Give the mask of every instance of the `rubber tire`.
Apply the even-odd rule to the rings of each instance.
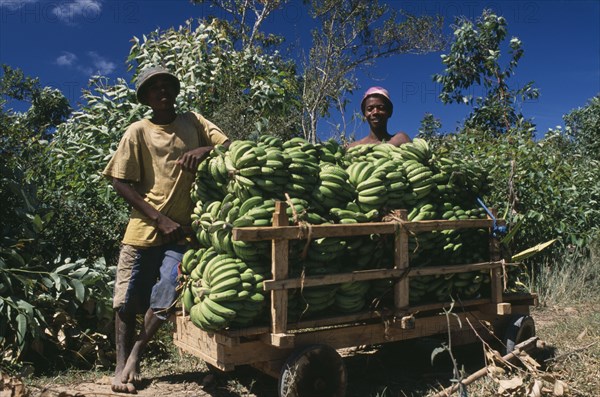
[[[327,345],[312,345],[298,350],[287,359],[281,370],[278,385],[278,397],[345,397],[347,382],[346,368],[342,358],[335,349]]]
[[[506,327],[504,340],[505,350],[505,354],[511,353],[514,349],[516,345],[536,335],[535,324],[533,318],[527,315],[517,315],[510,318],[507,327]]]

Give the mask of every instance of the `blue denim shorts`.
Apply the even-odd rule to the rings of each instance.
[[[179,265],[186,250],[185,245],[169,244],[155,247],[139,248],[128,245],[122,245],[118,264],[113,297],[113,308],[122,313],[144,314],[150,307],[159,318],[167,319],[169,310],[177,297],[178,275]]]

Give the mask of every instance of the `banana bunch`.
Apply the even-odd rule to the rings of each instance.
[[[226,254],[219,254],[214,250],[206,249],[200,257],[197,266],[191,271],[189,281],[185,286],[181,297],[182,305],[189,310],[191,321],[200,328],[207,331],[214,331],[222,329],[234,324],[243,325],[249,325],[260,315],[264,308],[265,298],[262,287],[264,277],[256,273],[241,260]],[[190,307],[191,302],[195,303]]]
[[[462,230],[447,230],[439,232],[446,238],[437,245],[443,249],[440,254],[446,259],[448,263],[454,263],[459,264],[480,262],[486,259],[489,253],[488,240],[489,231],[482,229],[466,229]],[[478,219],[484,219],[488,216],[483,208],[475,208],[464,210],[459,206],[445,201],[440,207],[440,211],[443,211],[442,215],[442,219],[455,220]]]
[[[408,201],[413,201],[414,199],[411,192],[410,186],[403,163],[396,158],[392,158],[389,163],[393,166],[385,175],[386,188],[387,192],[387,207],[392,209],[407,208],[408,206]]]
[[[367,212],[374,209],[381,209],[386,204],[387,198],[387,189],[385,180],[386,172],[378,166],[382,163],[374,163],[367,161],[359,161],[349,165],[347,169],[350,184],[355,188],[357,195],[356,201],[360,207],[362,211]]]
[[[236,141],[231,144],[224,158],[225,163],[229,177],[227,191],[244,200],[254,196],[282,198],[281,189],[287,182],[284,158],[280,148],[273,146],[267,146],[265,142],[277,142],[278,138],[271,136],[265,136],[268,138],[262,138],[262,142],[257,143],[253,141]]]
[[[488,283],[490,280],[488,271],[481,272],[473,271],[474,272],[456,273],[453,282],[453,293],[463,299],[468,299],[476,297],[480,291],[483,284]]]
[[[418,233],[409,237],[409,258],[412,266],[419,267],[438,264],[438,262],[442,262],[446,261],[440,247],[444,243],[446,236],[442,233],[438,231],[434,231],[430,232],[426,232]]]
[[[184,254],[181,263],[181,273],[186,276],[190,276],[192,272],[196,267],[208,249],[206,248],[202,248],[198,249],[190,248]]]
[[[489,193],[491,181],[488,173],[478,164],[472,161],[439,156],[435,158],[433,162],[434,166],[443,177],[438,178],[438,189],[443,200],[450,201],[472,201],[477,197],[485,196]]]
[[[379,235],[373,234],[367,236],[353,237],[346,240],[346,256],[343,260],[345,271],[370,269],[387,267],[392,268],[393,262],[385,263],[382,261],[386,258],[391,258],[391,245],[386,244],[386,240]]]
[[[489,283],[490,279],[487,271],[473,271],[453,274],[424,276],[410,278],[409,287],[410,285],[409,294],[411,304],[434,300],[439,301],[449,301],[454,298],[467,299],[471,299],[477,297],[481,291],[482,286]]]
[[[417,205],[409,212],[407,216],[409,221],[417,221],[438,219],[437,213],[435,205],[424,201]]]
[[[344,239],[335,237],[327,237],[325,238],[311,239],[307,253],[307,259],[310,261],[317,262],[316,266],[312,267],[321,268],[326,268],[326,264],[335,261],[345,254],[346,242]]]
[[[333,220],[340,224],[344,224],[365,223],[375,221],[379,218],[379,213],[378,209],[374,209],[367,212],[366,213],[362,211],[359,205],[354,202],[349,202],[345,208],[334,207],[329,210],[329,214]]]
[[[199,164],[190,194],[192,201],[197,202],[206,203],[214,201],[220,201],[225,194],[226,187],[223,183],[222,175],[228,175],[223,162],[219,161],[217,165],[217,158],[221,158],[226,149],[223,148],[218,150],[212,150],[207,158]],[[224,167],[220,170],[216,171],[218,166]]]
[[[233,221],[231,227],[266,226],[271,226],[273,214],[275,210],[275,200],[271,199],[265,200],[263,197],[255,196],[248,199],[241,204],[238,214],[238,218]],[[308,201],[298,198],[291,198],[286,209],[289,224],[296,225],[301,223],[316,224],[326,223],[328,221],[316,213],[311,211]],[[246,242],[239,240],[232,240],[233,253],[238,257],[246,261],[257,261],[264,260],[268,261],[270,247],[269,242]]]
[[[214,201],[206,202],[198,201],[191,216],[192,222],[192,228],[201,247],[206,248],[211,247],[211,242],[209,230],[211,227],[213,221],[221,207],[221,201]]]
[[[283,154],[286,161],[289,181],[284,188],[284,192],[289,194],[290,197],[303,198],[301,199],[311,200],[312,193],[317,185],[320,170],[318,156],[318,152],[315,146],[302,138],[293,138],[283,143]]]
[[[406,175],[411,191],[411,195],[407,198],[409,202],[413,204],[428,197],[433,192],[437,191],[437,181],[433,178],[434,174],[430,167],[416,160],[411,159],[405,161],[403,165],[405,169]]]
[[[470,272],[466,273],[461,273],[442,275],[431,275],[414,277],[410,278],[409,285],[409,299],[411,305],[431,301],[449,301],[453,298],[459,298],[466,299],[475,297],[480,290],[481,285],[483,281],[483,274],[479,272]]]
[[[448,274],[444,275],[433,275],[414,277],[409,280],[409,298],[410,304],[417,304],[426,301],[428,302],[433,300],[440,301],[450,301],[453,294],[454,284],[454,274]]]
[[[432,159],[432,153],[429,145],[426,140],[416,137],[412,142],[406,143],[401,145],[398,149],[401,157],[405,160],[411,160],[416,161],[424,165],[429,164]]]
[[[251,243],[232,240],[232,228],[240,227],[270,225],[274,204],[273,200],[265,200],[258,195],[243,201],[229,192],[221,201],[215,201],[202,205],[199,201],[194,210],[192,227],[196,233],[196,238],[202,248],[213,247],[219,253],[225,253],[237,256],[245,260],[258,260],[265,257],[266,248],[268,244],[263,242]]]
[[[320,209],[322,213],[327,213],[330,208],[344,206],[348,203],[353,201],[355,197],[355,191],[348,182],[349,176],[344,168],[335,164],[322,164],[318,176],[318,181],[312,195],[313,200],[316,208]]]
[[[459,205],[455,205],[450,202],[444,202],[441,206],[442,213],[441,218],[447,220],[455,220],[478,219],[485,219],[487,215],[483,208],[474,208],[465,210]]]
[[[273,146],[266,146],[263,142],[258,144],[264,146],[266,153],[266,160],[265,165],[261,167],[260,172],[252,179],[264,193],[263,196],[267,198],[284,199],[284,188],[289,182],[288,162],[281,146],[276,140],[269,139]]]
[[[304,240],[298,240],[290,241],[289,252],[289,272],[291,277],[297,277],[332,274],[344,271],[342,258],[344,259],[346,242],[343,238],[327,237],[308,241]]]
[[[278,137],[271,135],[261,135],[258,140],[258,145],[261,146],[275,148],[282,149],[283,147],[283,141]]]
[[[331,285],[324,286],[304,288],[300,290],[297,296],[297,302],[296,306],[300,311],[302,317],[309,317],[324,312],[333,306],[335,302],[335,297],[338,287]]]
[[[343,313],[350,313],[357,312],[363,309],[367,302],[366,295],[370,288],[370,281],[355,281],[342,284],[336,290],[334,301],[334,306],[337,311]]]
[[[336,164],[340,165],[343,163],[344,153],[344,149],[338,142],[333,139],[328,139],[330,140],[316,144],[315,147],[318,153],[318,157],[321,164]]]
[[[346,167],[348,167],[352,164],[358,162],[369,162],[368,155],[376,145],[374,144],[363,144],[365,145],[360,145],[349,147],[346,151],[343,161],[344,161]]]
[[[414,234],[409,236],[409,257],[411,262],[411,266],[424,266],[433,262],[439,256],[436,251],[443,237],[438,231],[431,231]],[[426,200],[421,200],[408,214],[408,221],[420,221],[438,219],[435,206]]]

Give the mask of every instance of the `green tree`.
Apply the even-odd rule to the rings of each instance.
[[[576,247],[584,250],[593,241],[598,238],[600,229],[600,209],[597,204],[600,199],[600,187],[597,182],[600,177],[600,163],[596,160],[587,158],[584,162],[564,135],[552,132],[536,142],[527,135],[505,135],[491,138],[485,131],[471,130],[442,137],[440,150],[458,158],[469,158],[478,163],[491,174],[492,193],[484,199],[489,206],[498,209],[499,215],[507,220],[510,228],[518,227],[517,233],[510,245],[513,253],[558,237],[556,248]]]
[[[210,3],[210,5],[228,13],[231,19],[229,22],[221,21],[227,32],[229,37],[234,41],[240,41],[242,49],[259,46],[278,44],[284,39],[275,35],[267,35],[260,30],[261,26],[274,11],[283,7],[288,0],[200,0],[192,0],[193,3],[199,4]]]
[[[0,79],[0,123],[2,127],[2,139],[4,144],[12,140],[17,146],[25,140],[32,138],[48,139],[52,133],[52,129],[66,119],[72,110],[68,101],[59,90],[49,87],[41,87],[38,79],[25,76],[22,70],[3,64]],[[5,107],[11,100],[28,102],[30,106],[28,111],[24,113],[19,113]],[[16,129],[17,124],[21,127]],[[7,136],[10,131],[11,137]]]
[[[440,119],[434,117],[434,115],[430,113],[426,113],[420,123],[420,129],[419,127],[418,137],[425,138],[423,139],[431,140],[440,136],[440,130],[442,126]]]
[[[588,156],[600,161],[600,94],[589,100],[587,104],[583,107],[573,110],[563,117],[565,123],[565,127],[567,135],[572,138],[581,152]]]
[[[71,110],[67,100],[59,91],[50,87],[41,87],[38,79],[26,76],[21,69],[2,64],[2,74],[0,78],[0,166],[1,170],[0,191],[0,198],[3,204],[0,210],[3,236],[17,236],[23,233],[23,219],[27,211],[36,210],[41,206],[37,201],[38,197],[38,189],[43,177],[42,167],[45,148],[54,128],[64,120]],[[30,108],[25,112],[18,112],[6,107],[14,101],[24,102]]]
[[[442,85],[440,97],[443,103],[464,103],[474,108],[465,122],[465,127],[488,131],[492,136],[517,131],[533,134],[534,125],[522,115],[518,105],[524,101],[537,98],[539,93],[531,81],[519,88],[511,87],[508,79],[514,74],[518,63],[524,53],[521,42],[517,37],[510,38],[507,54],[503,56],[503,44],[508,34],[506,19],[486,9],[476,23],[461,17],[453,28],[454,34],[449,53],[442,55],[442,61],[446,67],[443,73],[434,75],[434,80]],[[476,96],[472,93],[477,89],[483,90],[483,96]],[[506,64],[501,64],[508,57]]]
[[[522,44],[516,37],[510,40],[507,57],[502,56],[504,41],[508,35],[506,19],[485,10],[476,23],[460,18],[454,28],[454,37],[449,54],[442,56],[445,72],[434,76],[434,80],[442,84],[441,100],[445,103],[464,103],[475,106],[462,128],[455,134],[443,136],[441,140],[442,150],[453,153],[460,158],[472,158],[491,173],[493,184],[492,194],[486,198],[488,204],[500,210],[500,214],[507,219],[511,227],[519,227],[511,246],[516,251],[556,238],[561,242],[556,247],[584,248],[599,235],[600,213],[597,206],[600,188],[596,182],[600,177],[598,159],[576,148],[581,142],[574,131],[580,131],[582,140],[595,135],[594,125],[598,118],[593,109],[593,102],[589,107],[572,113],[565,118],[571,135],[551,131],[542,139],[534,140],[535,126],[519,111],[521,101],[536,98],[538,93],[531,82],[516,90],[508,82],[523,54]],[[472,93],[475,88],[483,88],[484,96],[473,97]],[[588,146],[593,147],[593,142],[586,141]]]
[[[46,367],[53,365],[47,358],[64,354],[67,361],[76,362],[90,360],[89,353],[94,353],[93,344],[94,336],[80,337],[90,328],[99,328],[96,322],[100,317],[105,324],[106,304],[109,300],[107,270],[103,263],[97,262],[84,266],[84,258],[75,262],[56,254],[56,241],[51,237],[55,231],[56,210],[43,200],[42,188],[48,180],[44,171],[46,142],[43,138],[52,138],[52,132],[70,111],[67,101],[58,90],[40,86],[38,79],[28,77],[20,70],[4,65],[0,84],[1,98],[0,114],[2,149],[0,160],[0,215],[2,222],[0,229],[0,353],[3,370],[27,361],[34,362],[45,361]],[[20,113],[4,107],[13,100],[26,102],[30,107],[26,112]],[[80,350],[84,342],[93,347],[90,351]],[[60,233],[67,235],[67,228]],[[75,350],[78,354],[70,355]]]

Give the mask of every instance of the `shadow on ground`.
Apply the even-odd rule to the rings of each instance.
[[[452,375],[452,364],[447,353],[438,354],[432,366],[431,357],[432,351],[440,345],[440,340],[424,339],[419,341],[388,343],[384,345],[347,350],[344,359],[348,377],[347,397],[363,397],[422,396],[433,387],[439,388],[449,386]],[[235,397],[242,396],[277,397],[277,380],[249,366],[241,366],[233,372],[229,373],[216,372],[215,381],[203,389],[208,395],[218,397]],[[468,372],[473,372],[484,366],[482,345],[474,344],[453,348],[455,357],[461,367]],[[189,373],[162,377],[161,381],[176,382],[190,382],[193,378],[199,385],[208,373]]]

